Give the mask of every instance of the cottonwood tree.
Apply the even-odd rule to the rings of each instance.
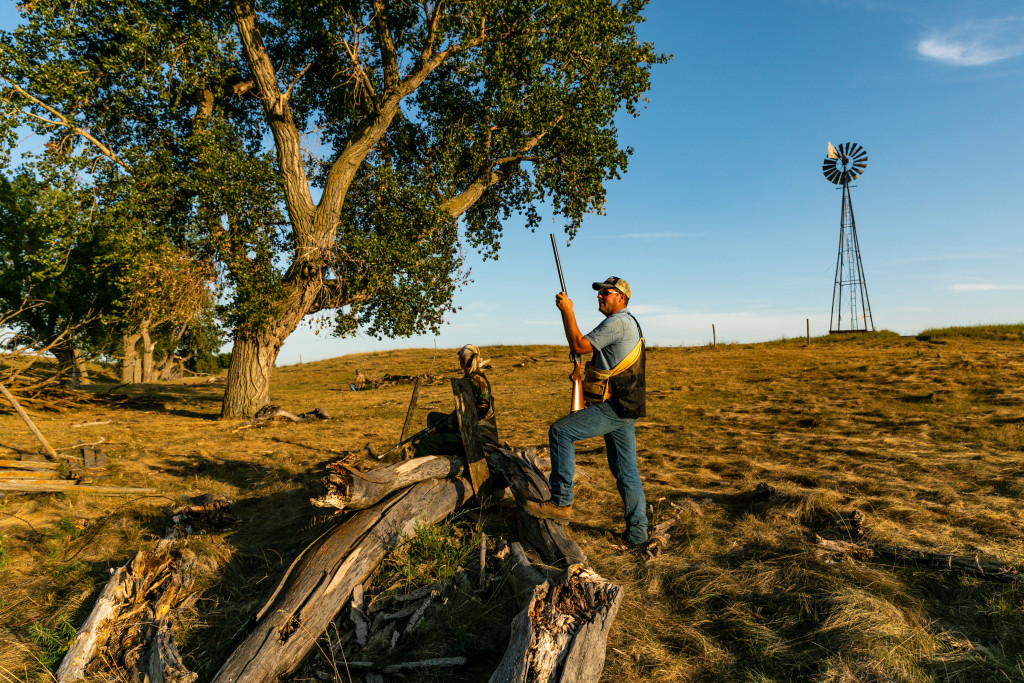
[[[110,301],[114,291],[108,284],[95,278],[92,266],[102,248],[87,200],[73,183],[55,175],[44,181],[26,168],[9,179],[0,173],[0,313],[6,313],[6,324],[19,333],[18,339],[27,339],[57,358],[60,379],[66,388],[77,388],[82,377],[81,351],[98,352],[103,346],[104,331],[99,319],[99,310]]]
[[[615,116],[623,109],[634,116],[648,86],[651,66],[666,59],[636,37],[645,0],[337,0],[333,2],[232,0],[228,3],[87,1],[22,4],[26,24],[0,39],[0,79],[8,114],[71,152],[96,157],[96,173],[132,177],[136,187],[149,187],[156,202],[178,207],[180,237],[222,269],[229,298],[223,310],[234,340],[222,415],[247,417],[268,401],[271,370],[283,342],[307,315],[331,310],[338,335],[361,329],[381,337],[436,330],[450,310],[454,291],[466,278],[461,262],[464,244],[480,250],[485,258],[497,257],[504,220],[521,213],[530,229],[538,225],[540,205],[547,204],[574,236],[586,213],[603,210],[606,182],[624,171],[630,150],[619,147]]]
[[[212,289],[213,272],[208,263],[195,260],[165,243],[142,250],[124,263],[115,281],[122,294],[112,318],[114,323],[122,330],[122,383],[152,382],[159,377],[154,372],[154,353],[157,343],[157,331],[161,326],[170,328],[164,336],[165,353],[159,376],[161,380],[173,359],[174,351],[187,330],[204,312],[210,309],[214,293]],[[141,363],[138,350],[140,340],[142,344]]]

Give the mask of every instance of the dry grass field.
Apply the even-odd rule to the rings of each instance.
[[[814,536],[962,556],[1024,572],[1024,325],[928,331],[916,339],[885,333],[742,345],[648,350],[648,417],[637,424],[640,468],[655,524],[677,506],[684,508],[666,551],[649,561],[608,549],[603,532],[621,529],[621,508],[599,439],[578,444],[576,516],[568,530],[601,575],[623,586],[625,598],[610,638],[604,681],[965,681],[1024,681],[1024,584],[902,562],[823,551]],[[408,383],[357,392],[347,390],[358,369],[371,378],[386,374],[457,374],[454,351],[429,349],[361,354],[275,370],[272,400],[293,413],[323,407],[333,420],[232,431],[237,423],[217,420],[221,385],[185,380],[170,384],[113,388],[113,377],[98,377],[92,402],[71,412],[34,414],[38,425],[57,449],[105,438],[109,462],[93,483],[154,488],[151,496],[102,496],[73,493],[9,495],[0,500],[0,681],[46,681],[111,571],[164,534],[170,512],[184,497],[209,492],[233,500],[238,524],[223,533],[192,537],[193,549],[208,560],[200,599],[181,627],[178,641],[188,666],[207,681],[231,647],[233,635],[258,610],[294,556],[337,518],[310,505],[328,461],[360,454],[369,441],[380,451],[397,441],[410,395]],[[566,411],[568,362],[565,347],[485,347],[503,441],[546,449],[546,426]],[[468,655],[468,667],[417,680],[483,680],[506,645],[511,604],[498,596],[479,604],[453,601],[448,615],[435,615],[411,648],[442,655],[444,649]],[[444,569],[432,565],[429,532],[383,567],[377,581],[421,582]],[[501,511],[467,511],[443,534],[443,538],[516,535]],[[0,413],[0,459],[38,449],[16,414]],[[420,389],[417,423],[431,410],[452,410],[446,382]],[[319,680],[315,672],[334,670],[328,647],[290,680]]]

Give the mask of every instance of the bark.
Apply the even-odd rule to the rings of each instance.
[[[560,580],[552,585],[546,581],[535,588],[533,597],[528,606],[513,619],[509,647],[489,683],[576,682],[598,681],[603,670],[608,635],[621,601],[621,589],[583,566],[575,565],[568,569]]]
[[[81,388],[80,364],[77,359],[77,349],[69,345],[63,345],[54,349],[54,354],[57,360],[60,383],[62,388],[72,390],[77,390]]]
[[[258,333],[236,332],[227,378],[227,384],[223,401],[221,418],[243,417],[252,418],[260,408],[270,403],[269,392],[270,378],[277,355],[287,334],[278,337],[270,333]]]
[[[138,357],[137,344],[142,335],[138,333],[122,335],[121,384],[130,384],[135,382],[136,369],[138,365]]]
[[[253,620],[246,638],[231,655],[213,679],[215,683],[275,681],[297,666],[337,614],[345,607],[356,586],[360,585],[383,558],[385,553],[400,536],[412,534],[418,523],[434,523],[448,516],[468,500],[472,493],[466,481],[459,479],[452,481],[426,481],[411,487],[373,508],[356,513],[342,524],[322,536],[303,551],[288,570],[268,602]]]
[[[329,474],[323,480],[326,490],[325,494],[310,501],[314,506],[354,510],[367,509],[391,493],[419,482],[431,479],[445,479],[457,476],[464,469],[462,457],[428,456],[408,460],[395,464],[376,468],[365,472],[360,472],[341,462],[330,463],[327,467]]]
[[[74,359],[74,363],[79,380],[81,385],[89,385],[91,382],[81,352],[78,348],[73,348]]]
[[[141,369],[141,382],[146,383],[151,383],[155,380],[153,370],[154,366],[153,355],[155,348],[156,342],[151,339],[150,332],[150,322],[149,318],[144,318],[140,326],[143,349]]]

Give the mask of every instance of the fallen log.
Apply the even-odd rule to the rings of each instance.
[[[55,470],[58,468],[58,463],[49,461],[17,460],[0,460],[0,468],[5,468],[36,471]]]
[[[828,563],[834,562],[838,556],[848,556],[861,559],[875,559],[894,564],[913,564],[933,569],[946,570],[968,574],[989,580],[1008,583],[1024,582],[1024,575],[1014,567],[988,562],[981,562],[979,558],[938,553],[876,543],[861,544],[825,539],[815,534],[815,544],[819,550],[819,556]]]
[[[242,643],[232,653],[213,679],[215,683],[274,681],[296,667],[342,608],[346,606],[354,588],[362,583],[383,558],[386,551],[403,535],[413,534],[416,524],[437,522],[451,514],[471,497],[472,493],[465,479],[424,481],[396,494],[376,507],[358,512],[343,523],[323,535],[301,553],[292,564],[267,603],[254,618]]]
[[[309,500],[315,506],[354,510],[365,509],[375,504],[391,493],[419,482],[431,479],[445,479],[457,477],[465,466],[461,457],[427,456],[375,468],[365,472],[361,472],[341,462],[330,463],[327,468],[330,473],[323,481],[326,491],[325,495]]]
[[[581,565],[573,565],[553,584],[546,581],[535,587],[533,599],[513,620],[509,646],[500,664],[489,679],[490,683],[562,682],[590,682],[600,679],[605,660],[607,637],[621,602],[621,588]]]
[[[53,493],[62,492],[89,493],[101,495],[146,495],[156,493],[156,489],[133,487],[116,487],[85,485],[79,484],[73,480],[0,480],[0,491],[25,492],[48,492]]]

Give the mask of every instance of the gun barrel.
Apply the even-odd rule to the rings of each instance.
[[[561,266],[555,238],[553,232],[550,236],[552,246],[557,269],[560,281],[561,289],[560,291],[565,292],[566,288],[564,277]]]

